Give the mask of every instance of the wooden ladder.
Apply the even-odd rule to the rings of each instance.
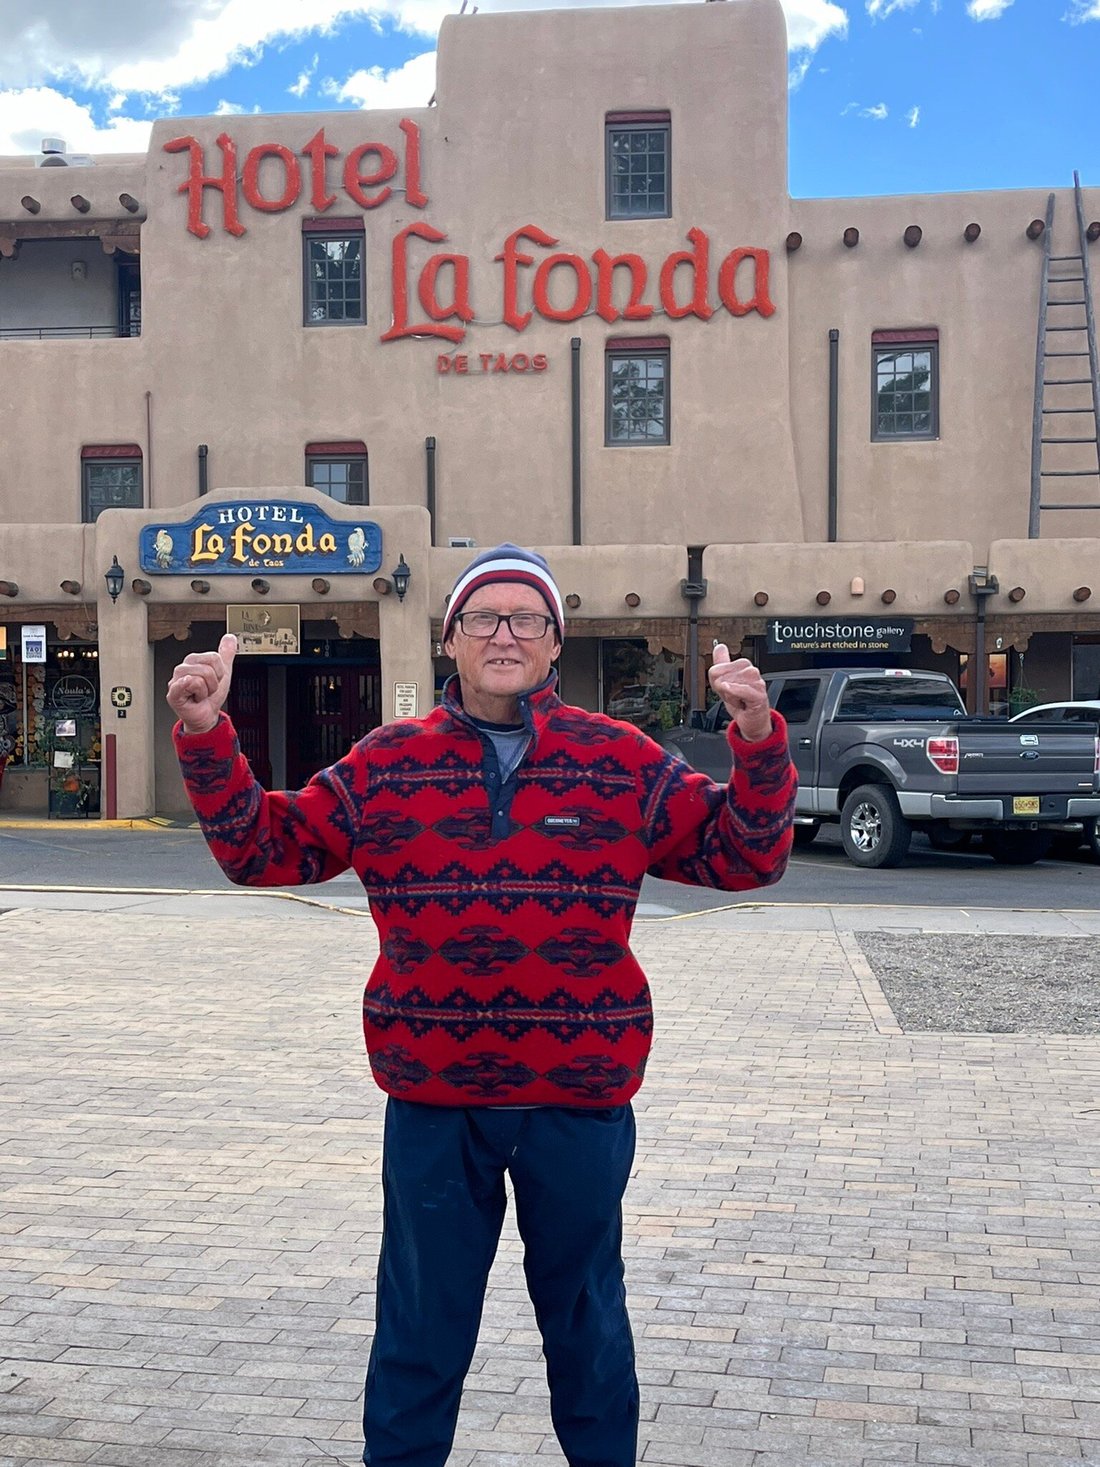
[[[1059,487],[1054,481],[1065,479],[1091,479],[1100,488],[1100,374],[1088,252],[1088,241],[1079,176],[1074,172],[1078,254],[1053,255],[1054,193],[1049,194],[1045,223],[1037,341],[1032,445],[1029,538],[1039,537],[1041,512],[1063,510],[1100,510],[1100,491],[1088,502],[1046,498]],[[1065,447],[1071,445],[1092,448],[1086,455],[1070,454],[1076,466],[1066,467]],[[1081,406],[1082,388],[1089,388],[1090,403]],[[1068,293],[1051,294],[1054,287],[1069,287]],[[1082,468],[1085,459],[1095,465]]]

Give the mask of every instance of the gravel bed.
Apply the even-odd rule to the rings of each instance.
[[[1100,939],[1088,937],[1052,937],[1000,935],[920,934],[862,931],[856,936],[903,1031],[1053,1034],[1100,1034]]]

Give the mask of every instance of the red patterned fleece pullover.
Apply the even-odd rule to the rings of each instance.
[[[641,1084],[654,1026],[648,985],[628,941],[643,874],[730,891],[767,886],[781,878],[790,851],[796,780],[779,714],[768,739],[748,744],[731,728],[733,770],[728,788],[716,784],[627,724],[561,703],[552,679],[520,700],[532,741],[519,768],[502,785],[494,748],[465,715],[452,677],[441,705],[426,718],[384,724],[298,792],[265,792],[255,780],[226,716],[206,735],[175,734],[185,783],[211,851],[231,881],[252,886],[316,883],[354,868],[367,893],[382,945],[364,995],[364,1029],[372,1072],[382,1090],[406,1100],[448,1106],[553,1105],[602,1109],[627,1102]]]

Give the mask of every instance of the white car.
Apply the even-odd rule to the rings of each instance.
[[[1014,716],[1009,721],[1013,723],[1075,724],[1082,723],[1100,724],[1100,699],[1090,700],[1070,700],[1033,706]],[[1100,822],[1094,819],[1084,823],[1082,838],[1095,860],[1100,860]],[[1061,846],[1061,836],[1057,843]]]
[[[1013,716],[1009,721],[1014,723],[1032,720],[1036,721],[1051,722],[1100,723],[1100,699],[1056,702],[1042,704],[1031,707]]]

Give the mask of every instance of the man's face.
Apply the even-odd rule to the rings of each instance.
[[[502,622],[491,638],[468,637],[457,623],[444,648],[456,662],[465,706],[478,717],[473,703],[485,699],[514,698],[545,680],[561,650],[551,622],[543,638],[535,640],[519,640],[512,635],[507,624]],[[462,606],[462,612],[489,611],[501,614],[529,612],[547,616],[550,611],[541,594],[533,587],[521,584],[498,583],[476,590]]]

